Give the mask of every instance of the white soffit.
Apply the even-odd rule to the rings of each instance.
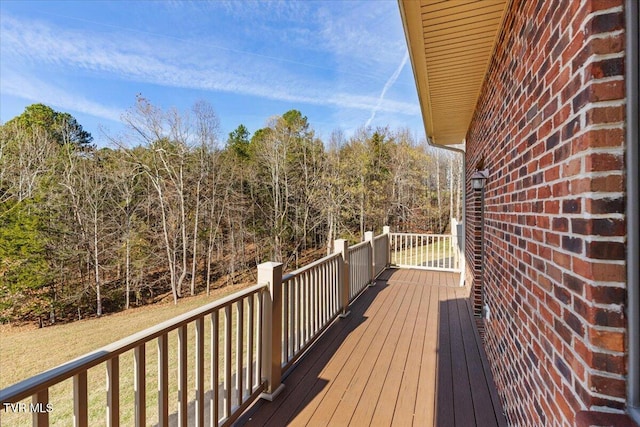
[[[507,4],[507,0],[481,0],[477,1],[461,0],[438,1],[434,0],[399,0],[399,4],[411,59],[427,136],[436,144],[449,145],[462,143],[466,135],[494,48]]]

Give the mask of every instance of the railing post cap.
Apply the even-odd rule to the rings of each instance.
[[[284,264],[280,262],[268,261],[269,262],[264,262],[258,265],[259,270],[260,269],[265,268],[275,268]]]
[[[343,249],[341,248],[348,248],[349,246],[348,240],[344,239],[336,239],[334,242],[334,247],[335,247],[337,252],[339,252]]]

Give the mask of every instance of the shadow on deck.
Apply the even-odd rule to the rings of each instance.
[[[457,287],[459,274],[407,269],[392,269],[384,272],[377,280],[377,285],[368,289],[352,304],[350,317],[336,321],[297,364],[285,374],[285,389],[274,402],[260,400],[238,420],[237,425],[329,425],[502,426],[506,423],[480,338],[475,328],[468,300],[469,289]]]

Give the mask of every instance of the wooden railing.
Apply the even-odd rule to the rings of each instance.
[[[349,247],[349,301],[351,301],[358,295],[371,283],[372,278],[372,253],[373,249],[370,241],[364,241],[356,245]]]
[[[384,233],[378,236],[373,237],[374,259],[374,272],[373,274],[374,278],[378,276],[386,269],[390,262],[390,255],[389,251],[390,245],[390,235],[387,227],[384,228]]]
[[[460,272],[460,253],[457,237],[452,235],[422,234],[404,233],[390,233],[390,240],[391,264],[400,267],[422,268],[427,269]]]
[[[170,334],[177,333],[177,379],[178,397],[177,418],[180,425],[204,425],[205,405],[209,408],[208,419],[218,421],[217,425],[229,425],[266,387],[263,372],[262,354],[265,341],[261,328],[266,289],[266,285],[256,285],[150,328],[9,387],[0,391],[1,403],[16,403],[31,396],[31,408],[47,408],[49,404],[49,388],[72,377],[73,384],[73,425],[78,426],[89,426],[87,370],[102,365],[106,372],[107,390],[104,403],[107,425],[116,426],[120,424],[120,359],[128,352],[133,352],[133,390],[135,407],[134,422],[138,427],[148,425],[147,408],[147,386],[151,372],[147,368],[146,353],[152,342],[156,342],[157,368],[155,379],[157,394],[157,421],[159,425],[169,425],[169,346]],[[192,366],[195,377],[195,390],[187,390],[189,363],[187,359],[189,326],[196,330],[191,352],[196,357]],[[33,411],[32,425],[49,426],[49,411]],[[192,419],[188,419],[189,396],[195,396]],[[209,371],[208,397],[205,401],[205,371]],[[205,352],[210,363],[205,370]],[[61,424],[69,425],[69,419]],[[55,408],[56,401],[49,406]]]
[[[7,412],[7,404],[14,404],[30,397],[34,408],[48,408],[50,388],[68,379],[73,380],[73,423],[77,426],[89,426],[87,371],[102,364],[107,376],[107,393],[103,395],[107,426],[120,425],[121,380],[127,374],[120,369],[122,356],[126,354],[133,360],[132,377],[129,393],[133,393],[135,412],[131,423],[141,426],[156,422],[162,426],[168,425],[170,411],[180,425],[230,425],[256,398],[274,399],[282,389],[281,378],[284,371],[290,368],[324,330],[339,316],[348,316],[350,303],[392,263],[402,266],[455,270],[458,266],[457,241],[448,236],[391,233],[386,226],[382,235],[376,236],[367,231],[364,241],[351,247],[346,240],[335,240],[335,253],[283,276],[281,263],[269,262],[258,265],[258,284],[90,353],[80,358],[1,390],[0,401]],[[155,403],[155,399],[146,392],[149,382],[157,382],[157,416],[147,417],[149,398]],[[147,361],[146,353],[152,342],[156,342],[157,368],[155,373]],[[32,425],[49,426],[49,412],[34,411]],[[177,411],[173,400],[169,406],[170,380],[177,388]],[[170,336],[177,336],[176,353],[171,351]],[[170,366],[170,353],[178,357]],[[192,330],[194,336],[192,344],[188,337]]]
[[[340,277],[343,267],[342,259],[339,253],[335,253],[295,271],[285,275],[282,279],[282,366],[285,370],[294,363],[297,359],[315,339],[340,313],[341,303],[340,297],[341,283]]]

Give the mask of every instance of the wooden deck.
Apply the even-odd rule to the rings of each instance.
[[[382,426],[386,425],[409,426],[507,426],[480,339],[474,325],[468,302],[468,289],[458,287],[458,274],[418,270],[386,270],[377,281],[377,285],[366,290],[351,307],[350,316],[335,322],[295,367],[286,374],[284,391],[272,402],[261,400],[237,421],[239,425]]]

